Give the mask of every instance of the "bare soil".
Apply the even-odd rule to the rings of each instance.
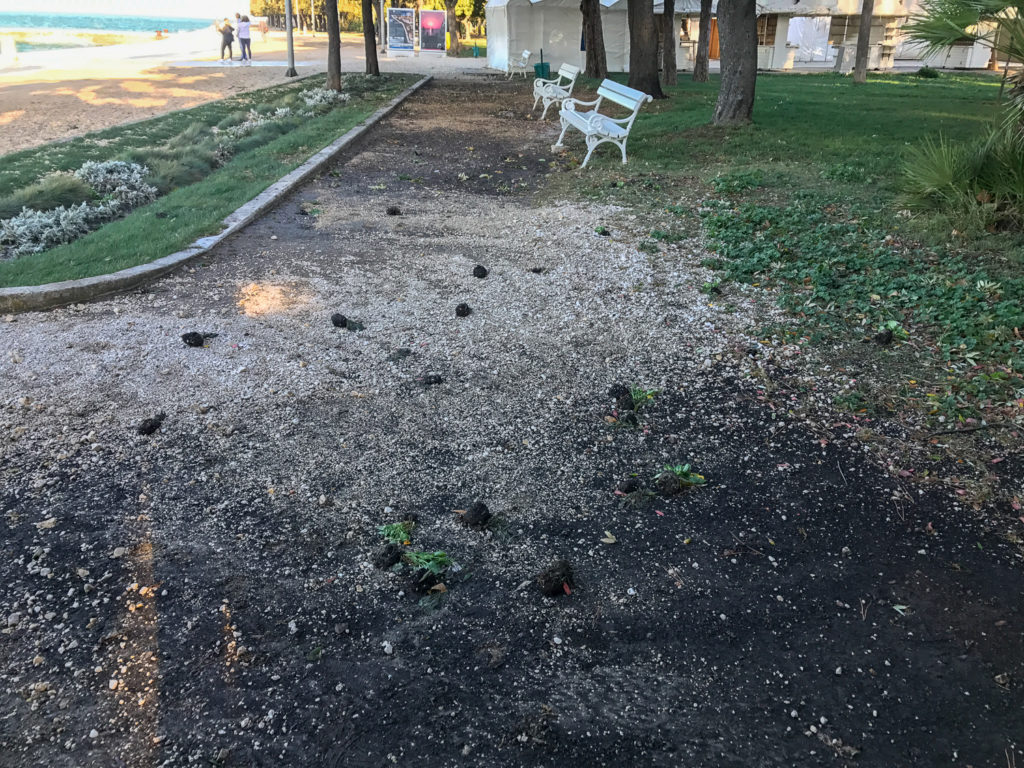
[[[434,82],[378,126],[357,150],[198,265],[134,294],[0,323],[0,510],[0,763],[6,766],[562,766],[1011,766],[1024,758],[1024,585],[1019,548],[985,530],[956,498],[895,479],[849,430],[824,441],[818,427],[766,398],[756,374],[800,365],[784,344],[760,342],[750,330],[773,319],[772,301],[740,286],[726,308],[698,291],[709,278],[695,241],[639,251],[645,231],[628,210],[549,199],[547,175],[568,172],[550,152],[556,125],[528,120],[528,85],[481,80]],[[445,551],[454,563],[424,590],[423,571],[373,567],[384,541],[377,528],[411,517],[417,521],[401,551]],[[666,465],[688,463],[708,483],[660,497],[653,481]],[[633,416],[616,409],[617,385],[658,390]],[[481,528],[462,519],[477,500],[494,516]],[[562,559],[563,590],[537,576]],[[188,332],[214,334],[196,349],[180,340]],[[148,436],[139,426],[166,414]]]

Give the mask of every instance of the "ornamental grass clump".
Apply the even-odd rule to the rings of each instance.
[[[9,259],[46,250],[75,240],[103,224],[155,199],[158,191],[146,182],[149,170],[138,164],[121,161],[94,162],[88,161],[72,175],[79,181],[85,184],[99,200],[95,203],[85,202],[69,205],[60,205],[48,210],[37,210],[25,207],[16,215],[0,221],[0,258]]]

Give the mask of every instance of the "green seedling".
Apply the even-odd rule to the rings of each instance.
[[[379,526],[378,531],[384,538],[393,543],[401,545],[407,545],[411,543],[411,533],[416,523],[410,520]]]
[[[883,329],[891,331],[894,338],[903,339],[909,338],[909,334],[898,321],[890,320],[883,323]]]
[[[700,292],[709,295],[721,295],[722,292],[719,281],[715,281],[711,282],[705,282],[700,289]]]
[[[691,471],[691,465],[688,463],[683,465],[665,465],[661,475],[671,475],[675,477],[681,486],[696,486],[706,484],[705,476]]]
[[[634,386],[630,386],[630,393],[634,406],[633,410],[637,412],[653,401],[660,390],[654,389],[650,390]]]
[[[610,230],[602,225],[595,228],[595,233],[601,236],[607,237],[611,234]]]
[[[404,555],[403,559],[407,563],[415,568],[423,568],[435,576],[439,576],[445,572],[453,563],[452,559],[443,551],[437,551],[435,552],[411,552]]]

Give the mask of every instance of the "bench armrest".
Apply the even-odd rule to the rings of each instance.
[[[573,98],[569,98],[562,102],[562,109],[572,111],[576,111],[576,106],[594,106],[600,103],[601,97],[592,101],[584,101]]]

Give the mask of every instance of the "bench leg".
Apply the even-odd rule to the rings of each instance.
[[[622,164],[626,164],[627,160],[626,159],[626,139],[617,145],[619,145],[622,157]]]
[[[561,121],[562,129],[558,140],[555,145],[551,149],[560,148],[564,146],[562,142],[567,129],[569,125],[564,119]]]
[[[593,152],[596,147],[600,142],[592,136],[587,136],[587,140],[588,150],[584,160],[580,167],[581,169],[586,167]]]
[[[551,105],[554,101],[550,99],[544,98],[544,109],[542,113],[541,120],[542,121],[545,119],[546,113]]]
[[[535,111],[537,105],[541,98],[541,94],[535,93],[535,98],[533,106],[531,110],[531,111]],[[543,120],[543,116],[541,119]]]

